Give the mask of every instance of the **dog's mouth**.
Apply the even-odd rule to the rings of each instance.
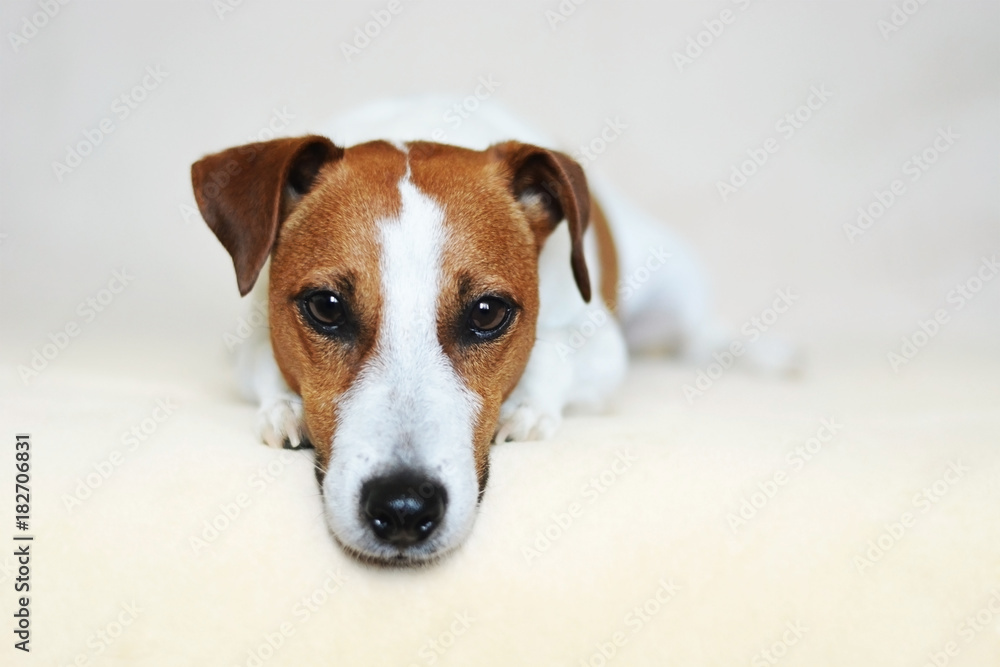
[[[405,569],[420,567],[432,566],[452,552],[455,547],[441,548],[429,547],[421,550],[405,549],[381,549],[374,550],[362,549],[354,545],[346,543],[334,533],[334,538],[347,554],[361,563],[373,567],[388,569]]]
[[[460,545],[460,541],[431,539],[409,546],[396,546],[379,539],[366,537],[360,540],[346,541],[331,525],[331,531],[334,538],[347,554],[365,565],[391,569],[430,566],[444,558]]]

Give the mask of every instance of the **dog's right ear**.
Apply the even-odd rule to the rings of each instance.
[[[286,138],[240,146],[207,156],[192,165],[191,172],[195,198],[203,218],[232,258],[241,295],[246,295],[252,288],[274,245],[280,225],[302,197],[310,191],[323,164],[342,158],[343,150],[324,137],[311,135],[297,138]]]

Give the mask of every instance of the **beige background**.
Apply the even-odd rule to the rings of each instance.
[[[81,655],[93,664],[246,664],[247,652],[287,621],[297,632],[267,664],[424,665],[420,647],[448,630],[454,613],[470,612],[476,621],[437,664],[577,665],[624,626],[627,612],[654,594],[660,577],[674,578],[681,592],[620,651],[612,664],[746,665],[780,638],[787,622],[810,628],[780,665],[919,665],[954,640],[961,653],[948,664],[985,665],[1000,661],[1000,614],[965,642],[959,624],[986,607],[1000,581],[1000,354],[1000,281],[992,280],[959,312],[946,296],[1000,249],[1000,4],[985,1],[731,2],[585,2],[553,30],[546,17],[560,2],[401,1],[402,11],[349,63],[340,49],[386,2],[244,2],[220,18],[211,2],[74,2],[66,6],[15,53],[7,36],[40,10],[35,2],[3,1],[0,15],[0,439],[27,430],[35,437],[36,645],[30,664],[67,665]],[[628,126],[590,166],[691,241],[715,287],[716,311],[735,328],[770,304],[778,287],[801,296],[774,329],[803,347],[811,361],[802,380],[781,382],[730,372],[693,405],[681,393],[699,370],[658,360],[637,363],[611,415],[570,419],[554,441],[496,447],[490,488],[472,539],[456,556],[426,571],[388,572],[364,569],[338,550],[324,530],[308,452],[284,458],[254,443],[252,408],[236,400],[222,337],[237,330],[240,305],[229,258],[191,208],[189,164],[203,154],[250,140],[281,110],[293,116],[285,134],[306,133],[334,114],[375,97],[426,92],[473,93],[481,76],[501,82],[493,97],[554,135],[572,152],[598,135],[609,117]],[[783,488],[744,532],[731,530],[727,519],[828,418],[844,423],[842,434]],[[523,551],[625,447],[639,459],[538,561],[526,562]],[[890,370],[885,356],[940,307],[951,320],[899,375]],[[875,225],[851,245],[842,228],[897,177],[907,190]],[[781,146],[739,192],[723,203],[715,184],[772,136]],[[116,129],[60,183],[51,166],[106,117]],[[917,523],[872,569],[859,574],[855,559],[906,511]],[[207,551],[194,552],[190,538],[242,493],[253,502]],[[296,600],[320,587],[331,567],[349,579],[307,626],[290,612]],[[132,599],[143,608],[139,620],[99,656],[86,643]],[[780,137],[774,123],[804,103],[815,85],[833,94],[791,138]],[[947,127],[960,137],[916,183],[901,171]],[[736,18],[681,72],[673,58],[725,9]],[[912,501],[957,459],[972,468],[925,513]],[[69,325],[80,331],[39,374],[23,382],[17,370]],[[135,279],[90,322],[77,310],[122,268]],[[142,80],[149,66],[168,75],[123,121],[111,106]],[[125,458],[79,507],[68,509],[64,499],[116,451]],[[877,25],[904,4],[920,9],[886,39]],[[0,618],[11,618],[10,563],[0,558]],[[285,471],[259,494],[249,479],[268,463]],[[123,434],[148,424],[152,430],[133,452]],[[179,407],[161,423],[148,421],[164,398]],[[3,495],[0,525],[10,526],[11,506]]]

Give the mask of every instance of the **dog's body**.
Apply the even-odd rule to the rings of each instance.
[[[192,168],[198,202],[206,221],[233,256],[241,291],[268,304],[270,322],[242,346],[241,378],[248,395],[260,403],[260,433],[270,445],[310,440],[315,447],[329,522],[334,534],[350,551],[377,561],[411,562],[435,557],[458,545],[471,528],[477,502],[486,485],[490,442],[551,437],[568,407],[602,407],[625,375],[628,347],[671,348],[693,356],[710,347],[704,283],[689,252],[660,225],[603,185],[591,182],[593,201],[581,168],[564,154],[542,148],[550,143],[493,105],[485,105],[456,129],[439,130],[449,99],[422,98],[370,105],[335,122],[325,133],[335,144],[317,136],[255,144],[207,157]]]
[[[691,252],[664,224],[635,207],[606,184],[588,174],[588,184],[612,232],[614,251],[613,264],[598,255],[597,228],[587,229],[584,250],[592,284],[602,286],[600,299],[588,304],[582,298],[566,265],[571,243],[568,226],[558,225],[546,242],[538,259],[540,306],[538,315],[535,363],[529,363],[513,397],[504,403],[498,434],[512,440],[547,439],[557,430],[565,407],[601,410],[624,375],[627,359],[623,338],[632,350],[665,350],[696,359],[712,346],[715,334],[707,315],[706,283]],[[453,107],[455,100],[431,96],[368,104],[332,121],[321,133],[340,145],[349,146],[382,139],[395,143],[434,139],[442,131],[443,111]],[[259,327],[242,350],[238,364],[240,384],[247,398],[261,403],[259,430],[268,444],[280,447],[285,441],[298,445],[302,402],[284,384],[273,358],[268,327]],[[522,123],[498,106],[485,102],[472,117],[447,132],[442,142],[477,150],[511,139],[539,146],[553,146],[552,140]],[[267,312],[269,266],[249,295],[249,310]],[[581,381],[569,381],[573,374]]]

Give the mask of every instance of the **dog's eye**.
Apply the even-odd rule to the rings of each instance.
[[[346,309],[341,299],[335,293],[328,291],[318,291],[307,295],[302,301],[303,310],[307,318],[314,327],[326,331],[331,331],[346,323]]]
[[[471,305],[467,318],[469,328],[478,339],[485,340],[499,336],[509,323],[513,309],[509,304],[497,297],[490,296],[481,298]]]

